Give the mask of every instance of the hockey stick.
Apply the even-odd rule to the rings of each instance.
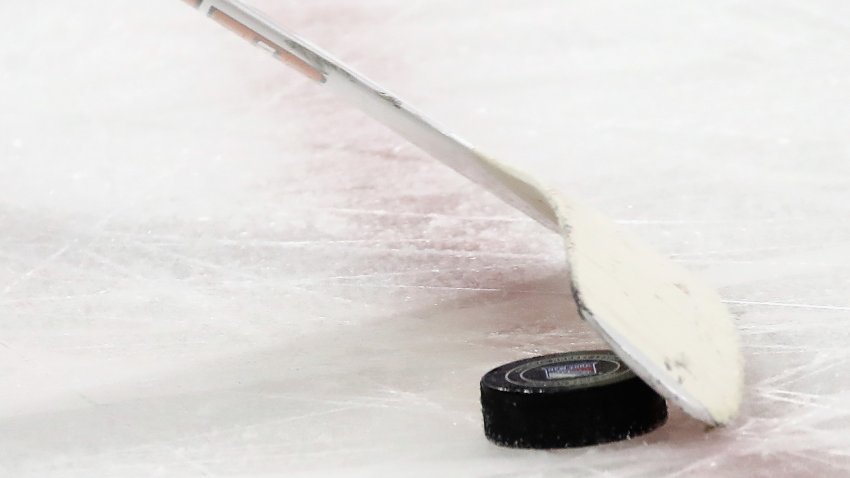
[[[715,291],[684,270],[617,228],[612,222],[597,212],[562,195],[541,187],[535,180],[483,154],[441,127],[408,104],[303,39],[275,25],[254,9],[234,0],[184,0],[224,26],[269,52],[313,81],[326,85],[376,119],[451,168],[488,190],[507,203],[564,237],[575,299],[580,313],[607,341],[614,351],[645,381],[694,417],[712,425],[728,423],[740,407],[743,382],[742,362],[738,338],[732,319]]]

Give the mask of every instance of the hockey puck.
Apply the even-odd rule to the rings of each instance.
[[[496,444],[509,447],[546,449],[587,446],[632,438],[654,430],[666,421],[667,409],[665,400],[638,377],[612,351],[594,350],[547,355],[513,362],[499,367],[485,374],[480,383],[485,436]]]

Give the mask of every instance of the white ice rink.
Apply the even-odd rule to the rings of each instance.
[[[598,0],[269,0],[253,2],[281,24],[307,37],[418,106],[490,154],[529,171],[600,209],[718,287],[737,319],[746,358],[746,394],[742,413],[729,427],[710,431],[675,408],[664,428],[630,442],[554,452],[502,449],[483,438],[477,381],[488,369],[518,358],[603,345],[574,312],[560,239],[293,72],[178,1],[4,0],[0,6],[0,477],[288,476],[651,477],[850,476],[850,3],[842,0],[630,1]]]

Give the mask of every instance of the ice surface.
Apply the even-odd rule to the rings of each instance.
[[[744,410],[731,427],[707,432],[676,409],[665,428],[632,442],[556,452],[507,451],[487,443],[481,430],[476,381],[488,370],[511,359],[602,344],[573,313],[560,240],[361,115],[178,2],[43,1],[0,4],[0,476],[441,476],[846,476],[850,471],[850,135],[850,4],[840,1],[612,1],[305,0],[255,3],[275,18],[388,86],[493,155],[523,167],[596,206],[717,286],[738,317],[748,365]]]

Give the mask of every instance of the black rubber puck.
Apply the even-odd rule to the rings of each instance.
[[[485,374],[480,383],[485,435],[493,442],[502,446],[543,449],[586,446],[627,439],[652,431],[666,421],[667,409],[665,400],[638,377],[611,351],[596,350],[549,355],[522,360],[501,366]]]

